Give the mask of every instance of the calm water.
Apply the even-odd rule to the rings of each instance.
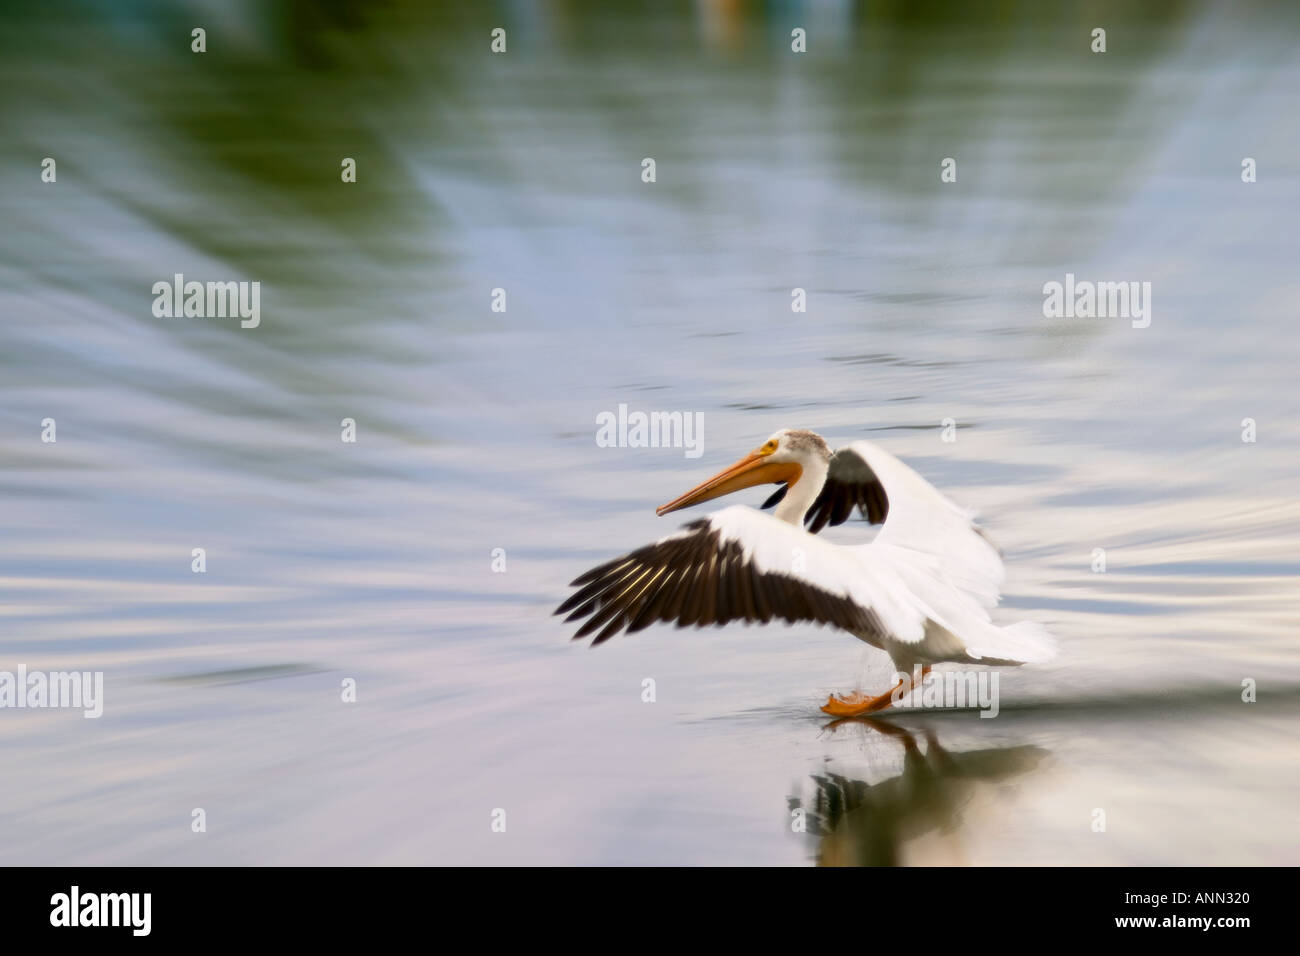
[[[1300,67],[1296,14],[1184,4],[999,8],[973,17],[928,4],[652,4],[615,16],[589,3],[508,3],[429,13],[412,1],[346,13],[299,4],[44,6],[0,19],[0,317],[0,670],[103,670],[106,712],[0,710],[0,863],[1300,863],[1297,622],[1300,337],[1295,334]],[[1001,674],[1002,715],[916,712],[828,729],[817,708],[829,691],[886,684],[891,665],[852,638],[812,627],[646,632],[587,651],[550,612],[582,570],[676,527],[652,510],[787,425],[882,443],[983,518],[1010,566],[1003,616],[1047,623],[1063,647],[1055,663]],[[1042,286],[1065,277],[1153,283],[1149,328],[1120,319],[1044,319]],[[153,282],[186,278],[261,281],[261,322],[152,316]],[[595,418],[618,407],[704,413],[704,451],[598,448]],[[809,29],[809,53],[787,52],[796,25]],[[508,53],[487,52],[493,26],[507,27]],[[1093,27],[1108,28],[1108,53],[1088,51]],[[341,158],[357,159],[358,183],[340,183]],[[196,25],[206,25],[208,53],[189,52]],[[957,183],[939,182],[942,158],[957,159]],[[1241,158],[1257,160],[1258,183],[1241,182]],[[809,811],[809,833],[790,832],[795,808]],[[791,313],[792,288],[807,289],[808,312]],[[357,443],[340,442],[341,419],[356,419]],[[657,183],[640,181],[642,158],[656,158]],[[45,156],[57,159],[57,183],[39,180]],[[57,443],[40,441],[42,419],[57,420]],[[344,678],[357,681],[357,703],[339,701]]]

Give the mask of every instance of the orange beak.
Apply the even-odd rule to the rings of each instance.
[[[656,513],[660,516],[746,488],[761,484],[786,482],[792,484],[800,477],[802,469],[798,464],[790,462],[770,462],[766,456],[752,453],[669,503],[656,508]]]

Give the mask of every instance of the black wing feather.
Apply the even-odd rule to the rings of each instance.
[[[888,500],[883,486],[867,463],[848,447],[836,452],[832,457],[826,482],[805,517],[805,524],[810,532],[817,533],[828,525],[837,526],[849,519],[856,508],[870,524],[882,524],[888,515]],[[773,507],[785,497],[788,487],[784,484],[761,505],[765,509]]]
[[[575,579],[572,585],[580,589],[560,605],[555,614],[568,613],[567,621],[588,618],[575,633],[575,640],[596,633],[592,645],[602,643],[621,631],[636,632],[657,621],[676,624],[680,627],[720,625],[737,620],[764,623],[778,617],[788,622],[805,621],[836,626],[854,633],[884,634],[876,612],[791,575],[761,571],[746,558],[739,541],[724,541],[706,518],[684,526],[684,532],[601,565]]]

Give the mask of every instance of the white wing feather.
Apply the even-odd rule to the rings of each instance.
[[[709,515],[710,525],[719,532],[723,540],[738,542],[745,556],[763,573],[779,574],[805,581],[834,595],[848,598],[861,607],[874,610],[884,627],[893,635],[908,635],[904,639],[918,641],[924,636],[925,618],[916,605],[908,599],[906,586],[892,567],[868,546],[846,547],[825,540],[767,514],[745,506],[732,506]]]

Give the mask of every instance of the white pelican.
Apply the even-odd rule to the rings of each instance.
[[[821,710],[838,717],[857,716],[884,709],[910,691],[914,666],[923,678],[933,664],[948,662],[1012,665],[1045,660],[1053,654],[1052,638],[1040,626],[1025,621],[1005,628],[992,623],[988,610],[997,603],[1004,570],[1000,555],[972,522],[972,517],[890,453],[867,441],[857,441],[832,454],[821,436],[803,429],[783,429],[730,467],[656,510],[660,516],[761,483],[784,485],[762,507],[776,506],[773,516],[745,506],[731,506],[683,526],[683,530],[585,573],[571,583],[578,588],[554,613],[570,612],[568,620],[590,617],[575,634],[575,640],[598,630],[593,646],[624,629],[634,633],[657,621],[700,627],[730,622],[808,621],[836,626],[889,654],[903,678],[889,691],[874,697],[858,693],[831,696]],[[870,523],[884,525],[871,542],[841,547],[816,536],[823,527],[843,523],[856,507]]]

